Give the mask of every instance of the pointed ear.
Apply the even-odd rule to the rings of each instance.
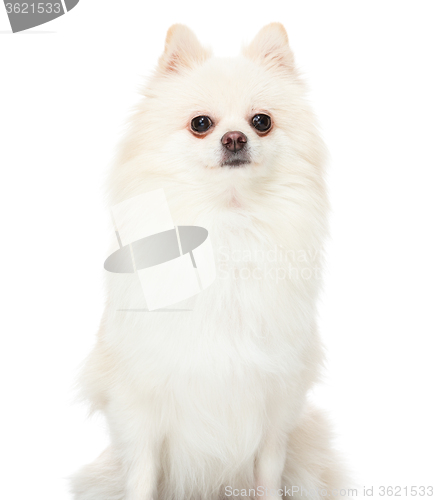
[[[288,43],[288,39],[286,31],[282,23],[274,22],[263,27],[248,46],[243,49],[243,54],[250,59],[265,65],[270,68],[279,68],[289,71],[294,70],[294,57]]]
[[[180,24],[175,24],[169,28],[167,33],[165,45],[165,50],[159,61],[159,71],[166,74],[183,70],[181,69],[191,68],[198,64],[202,64],[207,58],[211,56],[211,52],[202,46],[193,32],[187,26]]]

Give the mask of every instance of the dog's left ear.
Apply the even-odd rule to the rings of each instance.
[[[183,69],[187,69],[203,63],[207,58],[211,56],[211,52],[203,47],[198,40],[193,31],[186,26],[181,24],[175,24],[169,28],[167,33],[165,45],[165,50],[159,61],[159,71],[165,74],[179,72]]]
[[[274,22],[267,25],[260,30],[253,40],[248,46],[243,48],[243,53],[246,57],[265,65],[270,68],[275,68],[287,70],[287,71],[294,70],[294,56],[289,46],[287,33],[283,25],[277,22]]]

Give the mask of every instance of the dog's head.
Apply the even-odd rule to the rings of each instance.
[[[175,25],[168,30],[165,49],[154,75],[143,89],[145,97],[133,119],[131,131],[122,149],[117,179],[129,181],[128,193],[144,191],[157,187],[170,188],[170,182],[178,183],[179,189],[187,189],[197,200],[204,197],[238,208],[275,196],[291,197],[289,186],[302,190],[305,180],[319,177],[323,159],[323,150],[310,109],[304,98],[305,89],[297,71],[284,27],[277,22],[264,27],[242,51],[242,55],[232,58],[214,58],[208,49],[204,48],[190,29],[182,25]],[[122,170],[127,174],[123,177],[119,175]]]

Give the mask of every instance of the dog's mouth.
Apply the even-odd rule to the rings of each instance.
[[[233,168],[242,167],[246,165],[251,163],[251,156],[250,152],[248,148],[243,148],[238,151],[231,151],[226,148],[222,151],[221,162],[221,167],[226,167]]]
[[[227,160],[220,165],[223,167],[227,166],[231,168],[238,167],[245,165],[250,163],[251,162],[245,159],[234,159],[232,160]]]

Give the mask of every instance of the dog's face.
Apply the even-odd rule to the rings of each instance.
[[[125,145],[123,164],[135,156],[135,171],[130,176],[131,182],[137,184],[157,177],[196,187],[198,192],[217,198],[223,193],[238,193],[239,200],[245,197],[255,198],[286,184],[302,184],[294,176],[315,175],[316,166],[321,163],[321,143],[318,139],[313,118],[304,98],[305,89],[297,73],[285,30],[279,23],[272,23],[261,30],[249,45],[243,49],[242,55],[234,58],[215,58],[201,45],[191,30],[182,25],[175,25],[168,32],[165,49],[155,73],[144,89],[145,98],[133,120],[133,132]]]
[[[274,84],[265,69],[246,58],[232,59],[209,58],[201,65],[168,78],[165,83],[180,97],[179,101],[171,103],[174,123],[171,140],[174,153],[183,158],[190,158],[193,168],[217,170],[219,175],[231,169],[231,176],[235,175],[234,169],[244,170],[244,175],[254,175],[257,170],[262,168],[264,172],[274,164],[278,154],[286,147],[286,139],[281,130],[284,119],[278,101],[279,85]],[[166,112],[171,112],[168,106]]]

